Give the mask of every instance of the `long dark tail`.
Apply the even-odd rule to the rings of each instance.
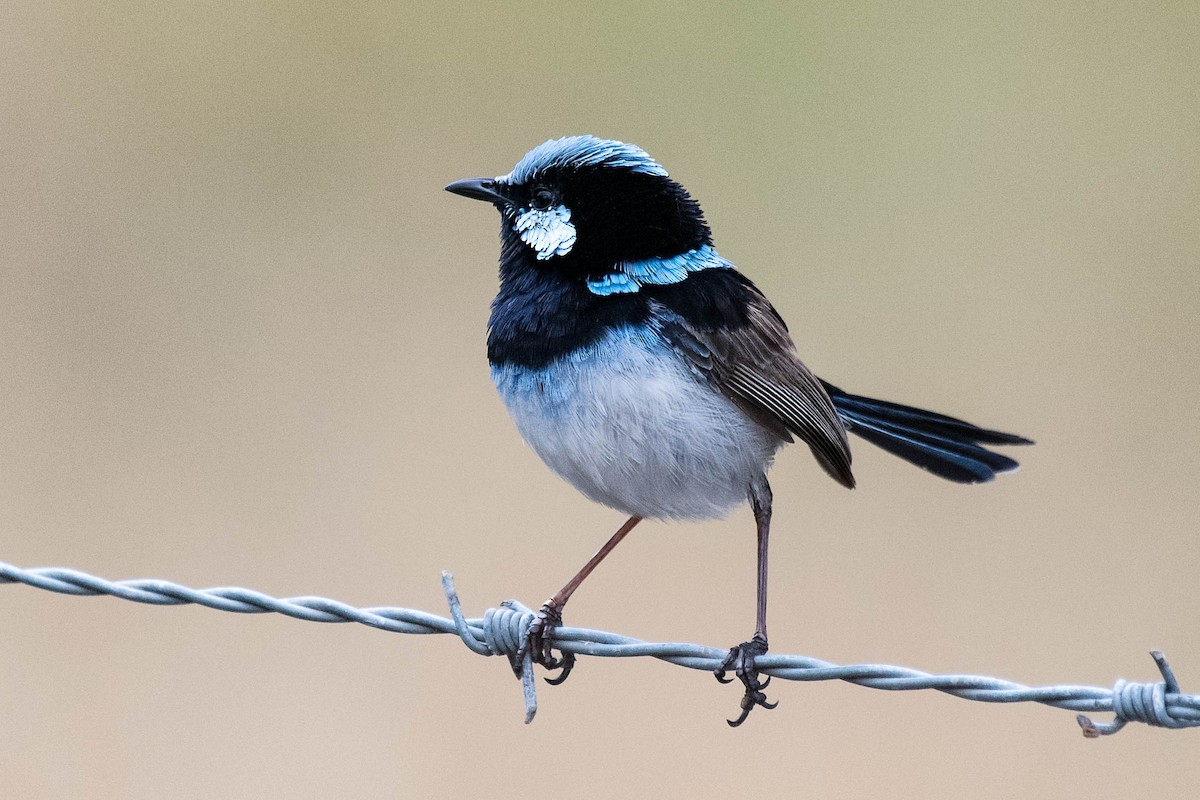
[[[1016,470],[1020,466],[1014,459],[988,450],[980,445],[1015,445],[1034,444],[1031,440],[1015,435],[982,428],[959,419],[899,404],[853,395],[822,381],[838,413],[848,430],[889,452],[942,478],[959,483],[978,483],[990,481],[998,474]]]

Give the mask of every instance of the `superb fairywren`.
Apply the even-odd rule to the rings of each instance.
[[[757,524],[757,619],[753,638],[732,648],[717,678],[732,669],[745,688],[738,725],[757,704],[769,708],[754,660],[766,652],[767,560],[772,494],[766,475],[777,449],[799,437],[834,481],[854,487],[847,430],[945,479],[976,484],[1017,468],[1017,462],[980,446],[1031,443],[1022,437],[985,429],[944,415],[849,394],[815,377],[799,360],[783,320],[754,284],[717,253],[699,205],[655,160],[635,145],[585,135],[548,141],[532,150],[506,176],[452,182],[446,191],[495,204],[501,215],[500,285],[489,321],[488,354],[494,383],[523,438],[550,468],[591,499],[630,516],[585,567],[543,606],[513,667],[517,670],[526,647],[543,667],[563,669],[553,683],[564,681],[573,666],[573,655],[553,656],[550,636],[569,597],[612,548],[643,518],[706,519],[719,517],[748,499]]]

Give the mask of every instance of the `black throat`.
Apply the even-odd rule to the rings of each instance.
[[[508,221],[504,220],[501,233],[500,288],[492,304],[488,336],[488,358],[492,365],[513,364],[535,368],[545,366],[563,356],[597,341],[606,331],[624,324],[644,321],[648,315],[648,307],[644,299],[635,294],[600,297],[589,291],[583,279],[538,262],[533,253],[519,238]]]
[[[733,269],[711,269],[694,272],[679,283],[641,287],[637,292],[599,295],[590,292],[582,276],[556,269],[537,261],[532,251],[521,241],[506,220],[501,231],[500,289],[493,302],[489,321],[488,356],[491,365],[517,365],[538,369],[597,341],[614,328],[647,323],[655,306],[670,310],[699,330],[710,331],[720,327],[736,328],[746,323],[749,295],[759,293],[750,281]]]

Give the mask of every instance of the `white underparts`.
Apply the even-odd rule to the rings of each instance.
[[[698,519],[719,517],[746,500],[749,483],[767,470],[782,440],[746,416],[702,376],[697,374],[652,328],[624,326],[613,330],[599,341],[538,369],[509,365],[492,367],[493,379],[522,437],[550,468],[591,499],[627,514],[653,518]]]

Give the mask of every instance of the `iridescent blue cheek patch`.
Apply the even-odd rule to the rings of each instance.
[[[555,256],[562,256],[570,252],[576,241],[576,229],[570,221],[571,214],[569,209],[562,205],[549,209],[530,209],[524,208],[517,210],[513,224],[522,241],[535,251],[537,260],[546,260]]]

